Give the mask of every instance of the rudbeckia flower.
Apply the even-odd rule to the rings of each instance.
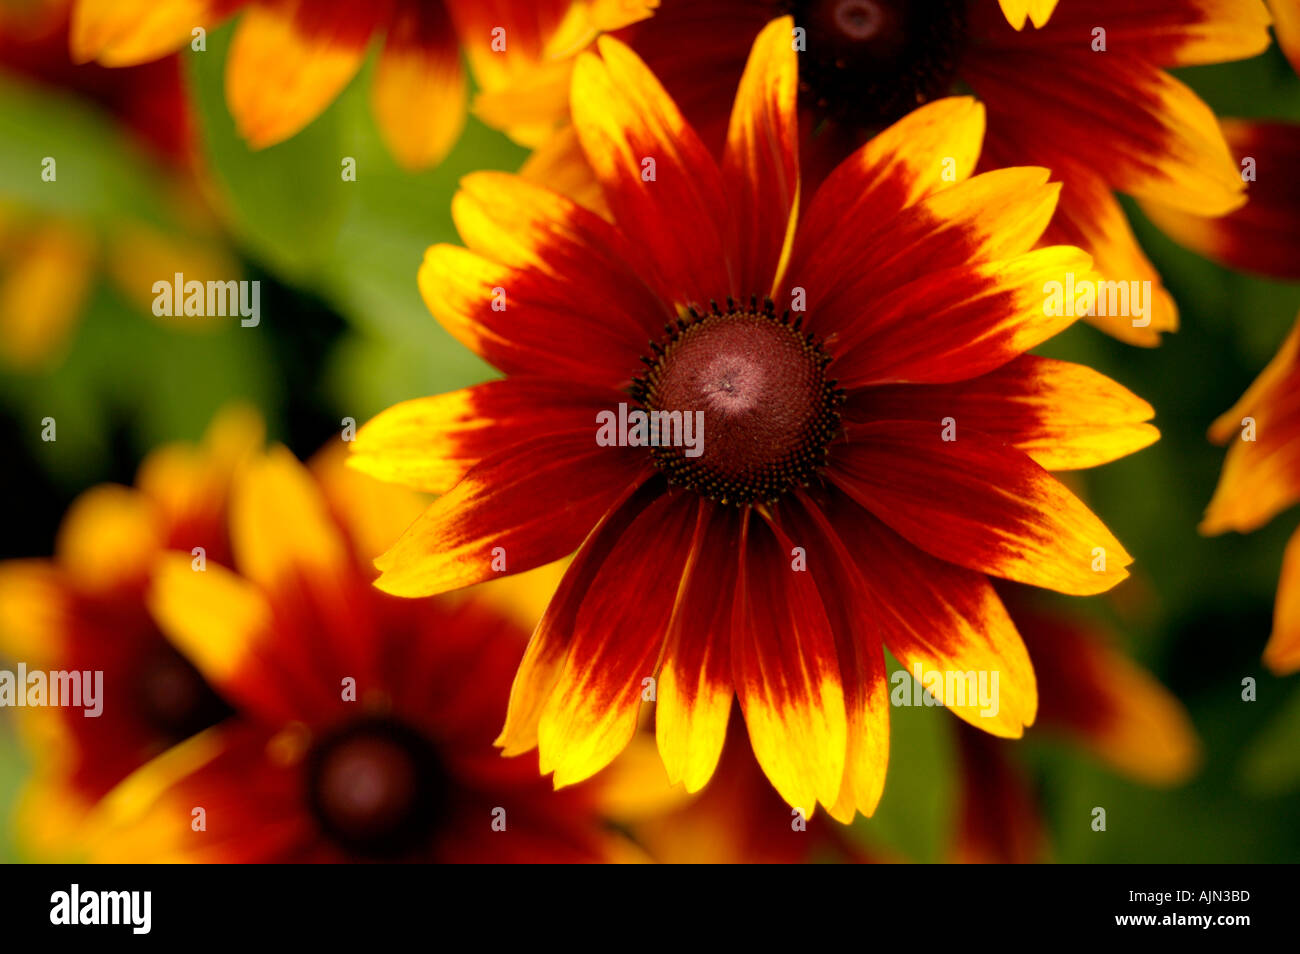
[[[548,65],[546,51],[552,39],[573,29],[574,13],[604,29],[615,29],[645,15],[641,3],[605,0],[575,5],[566,0],[215,0],[78,0],[73,21],[72,50],[77,61],[96,60],[107,67],[144,63],[190,44],[195,27],[210,28],[239,13],[226,74],[226,97],[238,129],[253,148],[264,148],[293,136],[325,110],[361,68],[372,40],[383,39],[370,93],[374,117],[393,155],[402,165],[414,169],[436,164],[452,149],[464,125],[469,82],[460,58],[462,45],[482,95],[524,82],[546,89],[566,74],[567,65]],[[528,145],[553,131],[549,116],[538,126],[530,116],[514,114],[504,128]]]
[[[1201,524],[1201,532],[1211,535],[1233,530],[1243,533],[1255,530],[1300,499],[1300,318],[1273,359],[1234,406],[1213,423],[1208,434],[1216,444],[1231,443],[1219,481]],[[1296,532],[1285,550],[1275,608],[1273,631],[1264,652],[1263,661],[1277,674],[1288,674],[1300,670],[1300,531]]]
[[[1153,282],[1146,316],[1091,316],[1090,322],[1120,339],[1148,347],[1177,326],[1177,307],[1134,237],[1115,192],[1202,216],[1219,216],[1242,206],[1245,188],[1211,108],[1166,69],[1241,59],[1261,53],[1269,44],[1269,14],[1261,0],[1060,0],[829,0],[822,2],[700,0],[663,0],[654,15],[617,33],[655,72],[710,149],[720,151],[727,133],[729,107],[753,37],[772,16],[791,11],[800,31],[805,181],[815,183],[873,134],[926,101],[971,90],[988,108],[984,168],[1022,164],[1045,166],[1063,183],[1058,212],[1044,239],[1087,249],[1105,280]],[[568,193],[585,201],[592,195],[574,136],[561,133],[540,148],[524,171],[537,182],[563,184]]]
[[[170,444],[149,455],[142,464],[134,488],[106,484],[87,491],[73,503],[59,530],[54,558],[0,562],[0,652],[31,670],[102,671],[101,713],[87,718],[80,708],[16,709],[36,764],[16,820],[22,843],[35,856],[48,857],[74,850],[87,812],[108,790],[149,759],[223,718],[230,710],[197,671],[163,637],[144,600],[155,560],[167,549],[180,550],[186,562],[201,558],[212,565],[229,558],[224,511],[232,472],[262,439],[262,423],[250,410],[234,407],[216,417],[201,445]]]
[[[95,861],[328,862],[383,860],[487,862],[643,860],[627,841],[604,827],[592,786],[555,794],[531,765],[500,760],[491,744],[516,657],[527,635],[515,614],[532,612],[523,579],[462,599],[407,601],[386,596],[371,587],[374,530],[402,517],[409,501],[394,502],[394,490],[347,469],[328,452],[307,469],[279,446],[249,462],[234,483],[230,514],[233,567],[212,566],[198,574],[181,555],[160,562],[149,601],[165,633],[234,706],[237,714],[146,764],[106,797],[88,828],[87,844]]]
[[[1024,354],[1074,320],[1044,305],[1044,286],[1090,268],[1090,256],[1073,247],[1034,248],[1053,214],[1059,189],[1041,168],[1012,168],[972,177],[983,131],[983,108],[968,98],[941,99],[901,119],[834,170],[800,212],[796,59],[787,17],[760,34],[740,86],[720,167],[645,64],[626,45],[607,37],[575,63],[571,101],[575,129],[613,213],[609,222],[551,191],[502,173],[467,176],[452,206],[465,247],[429,248],[418,278],[428,307],[454,335],[506,374],[505,379],[392,407],[359,431],[351,463],[374,476],[443,494],[379,561],[381,590],[410,597],[453,589],[578,553],[523,657],[499,744],[509,756],[539,747],[541,768],[560,786],[587,778],[612,760],[632,736],[643,694],[654,679],[657,740],[671,781],[698,791],[714,772],[735,694],[758,762],[786,802],[810,815],[819,801],[841,820],[874,809],[883,783],[888,735],[883,645],[907,665],[1000,671],[1004,705],[992,719],[954,701],[954,711],[992,733],[1016,737],[1034,718],[1038,699],[1026,650],[987,579],[996,575],[1074,594],[1102,593],[1123,579],[1131,559],[1104,524],[1047,471],[1095,466],[1155,440],[1148,404],[1089,368]],[[635,413],[681,424],[656,447],[612,426]],[[686,421],[703,440],[687,447]]]

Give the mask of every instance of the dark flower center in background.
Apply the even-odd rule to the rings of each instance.
[[[796,26],[806,30],[806,49],[800,53],[800,82],[802,98],[819,120],[833,120],[855,127],[870,128],[888,125],[920,105],[950,92],[966,38],[966,0],[784,0],[783,7],[794,15]]]
[[[384,719],[370,719],[352,724],[316,743],[307,761],[307,784],[312,810],[326,834],[347,851],[364,858],[392,858],[425,844],[441,816],[447,800],[448,778],[432,744],[421,733],[400,722]]]
[[[129,696],[138,708],[139,714],[147,725],[170,743],[179,742],[222,721],[233,714],[233,710],[211,687],[195,667],[169,644],[160,637],[133,668],[134,682]]]
[[[801,331],[802,317],[792,321],[788,312],[777,316],[770,300],[761,307],[754,298],[747,309],[728,299],[725,311],[716,305],[704,315],[694,310],[671,327],[666,341],[653,346],[654,356],[643,359],[650,369],[633,383],[632,395],[654,418],[654,412],[680,412],[683,425],[692,427],[698,442],[694,456],[689,445],[660,446],[650,449],[656,463],[671,483],[686,487],[720,503],[740,505],[774,501],[794,486],[807,484],[826,462],[828,445],[838,432],[843,394],[824,374],[830,359],[812,334]],[[660,441],[666,441],[661,414]]]

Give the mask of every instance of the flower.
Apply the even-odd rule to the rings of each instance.
[[[262,421],[248,409],[233,405],[215,418],[201,445],[170,444],[151,453],[141,465],[134,488],[105,484],[85,492],[72,504],[60,528],[53,559],[7,560],[0,564],[0,647],[5,655],[34,669],[103,672],[101,714],[87,719],[80,708],[20,709],[36,765],[17,822],[28,851],[40,856],[55,856],[73,850],[87,811],[109,790],[148,759],[223,718],[230,710],[197,671],[165,641],[145,603],[148,581],[160,553],[172,548],[187,562],[199,559],[214,565],[230,558],[224,522],[230,478],[238,463],[262,441]]]
[[[198,574],[182,554],[160,560],[148,601],[164,632],[233,706],[234,715],[146,764],[105,797],[86,837],[92,859],[115,861],[289,862],[404,861],[488,862],[640,860],[639,852],[604,826],[595,787],[554,794],[532,765],[501,761],[491,743],[517,655],[527,635],[516,616],[529,612],[529,580],[469,597],[427,601],[397,600],[371,588],[374,532],[408,520],[413,498],[343,468],[337,446],[304,468],[281,446],[251,460],[235,479],[230,510],[233,567],[213,565]]]
[[[1199,529],[1210,536],[1232,530],[1244,533],[1255,530],[1300,499],[1300,318],[1272,360],[1232,408],[1214,422],[1208,434],[1215,443],[1224,444],[1237,435],[1226,456],[1221,476]],[[1273,630],[1262,659],[1278,675],[1300,671],[1300,530],[1286,546],[1274,614]]]
[[[719,152],[726,137],[731,100],[753,38],[774,15],[792,11],[800,42],[804,182],[816,184],[866,139],[919,105],[956,92],[973,91],[989,111],[982,167],[1029,164],[1047,167],[1063,183],[1058,212],[1044,240],[1080,246],[1090,253],[1105,280],[1151,282],[1151,311],[1135,325],[1129,316],[1096,315],[1089,322],[1130,343],[1149,346],[1177,327],[1177,306],[1138,244],[1115,194],[1120,192],[1199,216],[1220,216],[1243,205],[1245,186],[1211,109],[1166,69],[1246,58],[1269,46],[1269,14],[1261,0],[1228,4],[1211,0],[1064,0],[1060,3],[1014,0],[935,0],[770,0],[746,5],[716,0],[664,0],[653,16],[617,32],[655,72],[710,150]],[[535,181],[560,184],[570,195],[589,202],[593,194],[574,135],[563,131],[541,146],[523,171]]]
[[[571,104],[576,132],[604,189],[613,222],[521,178],[489,172],[466,177],[452,210],[467,248],[439,245],[428,250],[418,280],[429,308],[454,335],[506,374],[506,379],[389,408],[359,431],[350,462],[370,475],[443,494],[380,560],[379,588],[406,597],[446,591],[578,553],[520,663],[500,744],[508,756],[539,747],[541,768],[563,786],[594,775],[631,739],[647,680],[657,680],[656,737],[671,781],[698,791],[713,774],[736,693],[758,762],[786,802],[810,815],[818,801],[842,821],[875,808],[883,783],[888,741],[883,643],[906,665],[1000,671],[1004,703],[996,718],[954,703],[956,713],[995,734],[1016,737],[1035,717],[1037,696],[1026,650],[987,579],[991,574],[1075,594],[1100,593],[1124,579],[1130,558],[1113,534],[1047,470],[1093,467],[1154,441],[1150,405],[1091,369],[1023,354],[1073,321],[1044,306],[1044,285],[1091,267],[1085,252],[1060,246],[1032,250],[1052,216],[1058,191],[1042,168],[1009,168],[974,177],[984,110],[969,98],[942,99],[908,115],[843,162],[799,211],[796,56],[785,17],[760,34],[739,88],[721,168],[637,54],[607,36],[575,63]],[[701,420],[702,446],[600,446],[598,424],[634,411]]]
[[[394,157],[406,168],[418,169],[439,163],[455,144],[465,123],[468,80],[460,59],[463,45],[475,80],[486,96],[503,87],[526,82],[543,89],[562,79],[567,67],[548,66],[545,55],[549,40],[589,17],[603,28],[614,29],[644,15],[638,3],[601,1],[572,13],[570,0],[512,0],[496,4],[473,0],[143,0],[78,0],[73,21],[72,50],[77,61],[97,60],[108,67],[144,63],[189,44],[195,28],[212,26],[239,12],[226,73],[227,100],[238,129],[253,148],[263,148],[290,138],[317,117],[359,72],[371,41],[382,36],[382,48],[370,90],[373,114]],[[517,110],[505,129],[519,141],[530,144],[551,131],[550,122],[540,127]]]

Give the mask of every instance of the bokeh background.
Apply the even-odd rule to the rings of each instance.
[[[414,274],[428,244],[456,240],[448,207],[459,176],[477,168],[517,169],[525,151],[472,119],[454,153],[436,170],[415,175],[400,170],[380,142],[364,96],[373,63],[317,121],[287,143],[252,153],[236,135],[222,95],[229,27],[210,33],[206,53],[187,52],[131,90],[96,67],[73,68],[56,45],[31,62],[0,41],[0,290],[32,240],[50,223],[81,237],[78,275],[66,274],[56,289],[86,283],[65,340],[36,365],[0,359],[1,558],[49,555],[61,516],[74,495],[103,480],[130,483],[142,455],[164,440],[198,438],[214,410],[235,397],[261,408],[273,436],[305,457],[338,431],[344,417],[363,421],[392,402],[484,381],[493,372],[439,329],[420,301]],[[1163,438],[1149,450],[1070,479],[1136,557],[1135,577],[1105,598],[1057,601],[1109,625],[1126,651],[1155,672],[1188,707],[1205,749],[1201,768],[1187,784],[1158,791],[1121,778],[1078,749],[1028,738],[1021,745],[1031,782],[1041,796],[1051,857],[1061,861],[1296,861],[1300,853],[1300,678],[1275,679],[1261,666],[1283,546],[1300,516],[1290,512],[1251,536],[1200,537],[1195,528],[1216,483],[1224,452],[1206,441],[1205,427],[1237,398],[1273,354],[1300,310],[1300,286],[1227,272],[1170,243],[1127,204],[1139,236],[1181,307],[1182,329],[1156,350],[1134,349],[1080,324],[1040,351],[1097,367],[1154,403]],[[943,858],[951,844],[957,772],[952,719],[938,709],[894,709],[890,772],[881,810],[854,830],[865,842],[920,861]],[[205,253],[235,256],[244,278],[262,281],[261,326],[243,329],[234,318],[179,321],[150,314],[148,285],[171,274],[148,249],[159,235],[172,252],[194,239]],[[1180,72],[1221,116],[1300,120],[1300,82],[1274,48],[1252,61]],[[0,709],[0,818],[5,818],[27,767],[6,711]],[[177,89],[188,128],[139,108]],[[1096,804],[1108,808],[1108,831],[1099,835],[1089,825]],[[11,831],[0,826],[0,860],[16,860]],[[57,156],[58,182],[41,180],[44,156]],[[1258,679],[1258,700],[1242,701],[1242,679]],[[40,440],[45,417],[57,419],[57,442]],[[356,159],[356,182],[340,177],[345,156]],[[187,138],[194,148],[181,162],[172,153]]]

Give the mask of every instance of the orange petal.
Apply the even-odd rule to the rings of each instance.
[[[1241,206],[1246,192],[1213,112],[1189,87],[1145,60],[1110,53],[1096,54],[1085,45],[1076,51],[1049,47],[1029,53],[992,49],[971,58],[962,72],[989,108],[989,147],[1004,138],[1019,145],[1013,152],[1018,163],[1036,163],[1055,169],[1078,163],[1100,172],[1112,188],[1202,214],[1221,215]],[[1028,74],[1038,77],[1031,90],[1022,80]],[[1096,68],[1098,55],[1107,57],[1105,70]]]
[[[219,21],[218,4],[209,0],[77,0],[72,11],[70,38],[71,56],[76,63],[83,63],[93,59],[105,66],[116,67],[131,66],[154,60],[173,52],[190,42],[195,27],[211,28]],[[225,4],[224,14],[233,5]]]
[[[1090,595],[1106,591],[1127,577],[1131,558],[1098,517],[1058,481],[1023,454],[977,432],[957,430],[955,440],[942,440],[942,423],[875,422],[852,427],[848,444],[837,448],[829,475],[838,486],[911,543],[939,558],[978,571],[1075,595]]]
[[[80,318],[92,280],[96,251],[93,236],[76,227],[52,222],[33,229],[20,243],[18,250],[5,264],[5,272],[0,282],[0,354],[7,363],[17,368],[31,370],[61,357],[76,323]]]
[[[712,777],[723,748],[733,697],[730,632],[739,528],[732,510],[701,500],[676,610],[669,625],[657,692],[655,726],[658,748],[670,783],[683,782],[687,792],[698,792]]]
[[[1059,0],[999,0],[1000,7],[1008,23],[1018,31],[1023,29],[1027,20],[1031,20],[1035,28],[1040,28],[1047,24]]]
[[[538,722],[539,768],[545,774],[553,771],[556,787],[584,780],[609,764],[631,740],[646,690],[656,676],[668,625],[677,603],[697,510],[694,495],[663,495],[646,506],[620,537],[594,578],[577,614],[566,660]]]
[[[644,506],[643,494],[629,493],[609,510],[584,541],[533,633],[512,685],[504,727],[494,744],[503,749],[504,756],[515,756],[530,750],[538,745],[538,725],[542,711],[564,666],[582,602],[596,575],[605,564],[611,551]]]
[[[865,420],[903,420],[933,422],[952,416],[959,427],[967,427],[1011,444],[1049,471],[1091,468],[1126,456],[1158,440],[1159,431],[1147,421],[1155,414],[1151,405],[1109,378],[1085,366],[1023,354],[992,372],[953,384],[929,386],[898,385],[872,388],[846,410],[846,415]]]
[[[490,457],[473,468],[453,489],[438,499],[375,564],[383,571],[375,585],[385,592],[405,596],[425,596],[480,582],[503,572],[516,572],[544,564],[571,553],[600,518],[628,488],[645,480],[642,455],[632,456],[595,444],[593,431],[536,438]]]
[[[105,484],[84,492],[70,506],[59,529],[55,549],[60,564],[80,586],[94,591],[145,580],[164,543],[163,529],[157,511],[150,500],[138,491],[117,485]]]
[[[1264,652],[1264,663],[1277,675],[1287,675],[1300,670],[1300,530],[1292,536],[1285,551],[1275,608],[1273,631]]]
[[[804,549],[834,632],[844,689],[847,720],[845,775],[838,800],[827,808],[832,817],[847,825],[859,811],[868,817],[874,813],[883,792],[889,755],[889,695],[880,632],[876,622],[878,614],[870,599],[868,585],[859,572],[858,565],[820,507],[801,494],[802,511],[794,511],[787,527],[793,541]]]
[[[1026,254],[1038,242],[1055,211],[1060,185],[1048,182],[1048,170],[1028,167],[1003,169],[985,173],[928,196],[897,215],[889,226],[864,243],[850,242],[827,251],[814,268],[799,274],[792,266],[789,282],[800,281],[807,292],[807,306],[817,327],[826,331],[866,327],[863,317],[874,312],[880,299],[889,293],[948,268],[976,268]],[[1062,250],[1054,254],[1068,256],[1072,253]]]
[[[795,107],[798,93],[797,56],[792,44],[794,19],[788,16],[773,20],[757,37],[738,88],[722,162],[723,174],[736,215],[739,235],[737,287],[771,294],[789,240],[793,235],[799,195],[798,126]]]
[[[925,104],[881,132],[836,167],[814,194],[800,222],[791,258],[789,283],[801,285],[816,298],[836,285],[837,271],[828,261],[840,247],[861,245],[867,239],[888,231],[899,212],[932,194],[967,179],[976,165],[984,133],[985,109],[971,97],[951,97]]]
[[[577,431],[592,426],[598,411],[618,406],[620,392],[565,380],[521,375],[435,396],[410,400],[387,409],[361,427],[350,446],[349,466],[374,477],[432,493],[444,493],[481,459],[529,439],[547,434]]]
[[[643,243],[644,271],[667,300],[704,302],[731,294],[747,297],[756,290],[736,288],[729,278],[728,247],[731,230],[722,177],[716,163],[653,74],[628,47],[609,37],[601,37],[598,44],[601,56],[583,52],[575,65],[571,96],[573,122],[588,161],[604,189],[606,200],[621,228]]]
[[[847,746],[847,721],[844,695],[834,636],[819,593],[810,575],[793,569],[791,540],[750,511],[742,535],[740,563],[732,626],[732,656],[735,683],[755,757],[782,798],[810,819],[817,804],[836,805],[842,787]]]
[[[412,171],[439,163],[457,142],[465,124],[468,83],[461,64],[458,40],[442,3],[399,6],[387,34],[371,88],[372,108],[385,141],[401,165]]]
[[[1084,252],[1069,246],[1048,246],[1011,259],[985,264],[956,266],[929,273],[878,300],[839,335],[838,352],[830,372],[846,389],[888,382],[939,383],[967,380],[990,372],[1063,330],[1076,320],[1071,308],[1050,306],[1049,288],[1068,289],[1073,279],[1091,276],[1091,261]]]
[[[1209,433],[1218,443],[1234,438],[1226,456],[1222,474],[1199,530],[1203,533],[1216,534],[1232,528],[1243,533],[1257,528],[1300,498],[1300,324],[1299,320],[1275,357],[1231,410],[1216,420]]]
[[[923,689],[933,673],[940,677],[929,686],[935,698],[963,720],[984,731],[1003,737],[1021,737],[1025,727],[1034,723],[1038,708],[1038,691],[1029,655],[1013,621],[989,581],[981,575],[935,558],[914,547],[862,509],[840,496],[833,498],[828,515],[866,581],[882,639],[910,676],[920,667]],[[990,705],[978,700],[978,681],[984,673]],[[895,681],[891,693],[912,693],[911,682]],[[953,693],[948,692],[948,674],[963,678],[952,683]]]
[[[317,117],[344,88],[360,68],[370,36],[354,30],[304,32],[296,4],[268,5],[254,4],[244,12],[237,25],[226,67],[226,97],[237,128],[253,149],[264,148],[292,137]]]

